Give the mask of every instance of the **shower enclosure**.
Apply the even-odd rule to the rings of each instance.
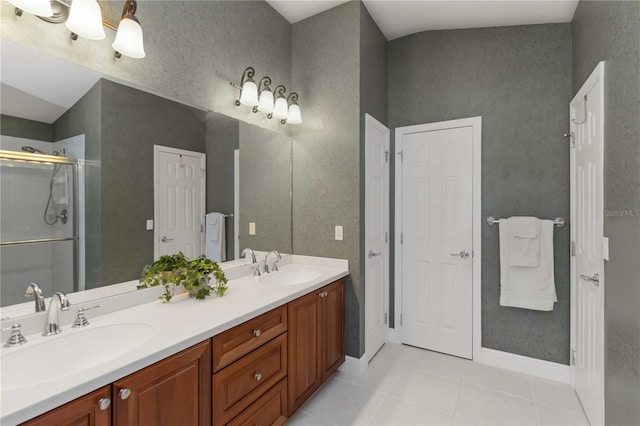
[[[28,284],[34,282],[38,283],[46,297],[57,291],[68,293],[79,290],[78,189],[78,160],[64,156],[64,152],[54,151],[50,153],[25,144],[20,151],[0,150],[0,221],[1,225],[0,242],[0,300],[2,306],[27,302],[25,291]]]

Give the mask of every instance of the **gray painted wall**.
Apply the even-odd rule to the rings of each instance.
[[[52,124],[5,115],[0,115],[0,131],[2,135],[45,141],[53,142],[53,128]]]
[[[101,112],[102,82],[99,81],[75,104],[53,124],[53,140],[59,140],[82,134],[85,135],[85,262],[85,272],[86,278],[85,285],[87,289],[94,288],[101,285],[101,264],[102,248],[101,244],[102,214],[101,205],[102,193],[101,160],[102,131]]]
[[[290,89],[291,75],[291,25],[264,1],[139,1],[136,15],[143,26],[146,56],[143,60],[127,58],[114,59],[113,42],[116,32],[106,29],[106,40],[96,41],[80,38],[72,44],[69,40],[69,33],[65,26],[49,24],[26,12],[20,19],[13,12],[14,7],[4,0],[0,5],[0,33],[2,38],[39,50],[98,71],[122,81],[188,104],[208,109],[283,133],[289,133],[288,126],[281,127],[276,120],[267,120],[263,114],[253,114],[248,107],[235,107],[233,103],[239,92],[228,85],[230,81],[239,84],[242,72],[248,65],[256,68],[256,77],[268,75],[278,84],[283,83]],[[122,11],[122,0],[101,2],[105,11]]]
[[[246,248],[263,251],[277,250],[282,253],[292,253],[291,211],[291,137],[241,122],[239,126],[240,166],[240,252]],[[256,235],[249,235],[249,222],[255,223]]]
[[[578,6],[572,24],[573,46],[573,92],[577,92],[599,61],[606,60],[605,104],[607,108],[605,119],[605,213],[604,232],[610,243],[610,261],[605,262],[605,363],[605,411],[607,424],[624,425],[640,425],[640,281],[640,158],[640,44],[639,3],[635,1],[581,1]]]
[[[571,97],[571,45],[569,23],[526,26],[423,32],[389,42],[389,125],[396,127],[475,116],[483,117],[482,154],[482,216],[508,217],[514,215],[530,215],[545,218],[563,217],[569,220],[569,149],[563,134],[568,127],[568,103]],[[550,361],[568,364],[569,342],[569,227],[557,229],[554,236],[555,279],[559,300],[552,312],[541,312],[500,306],[498,229],[482,222],[482,346]]]
[[[227,214],[234,213],[234,187],[228,183],[234,181],[234,150],[239,148],[239,121],[214,113],[209,116],[206,121],[207,182],[206,183],[207,191],[206,212],[221,212]],[[233,238],[234,232],[234,221],[239,218],[227,218],[225,222],[226,242],[226,260],[234,259],[235,238]]]
[[[292,82],[300,96],[300,102],[303,107],[303,123],[292,128],[293,144],[293,251],[297,254],[323,256],[348,259],[351,273],[346,286],[346,347],[348,355],[359,358],[364,350],[362,322],[364,314],[364,300],[360,277],[360,38],[361,5],[357,2],[349,2],[294,24],[292,36]],[[344,226],[344,241],[334,241],[334,228],[337,224]]]

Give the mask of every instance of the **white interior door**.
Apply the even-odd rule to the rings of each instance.
[[[154,209],[155,213],[154,252],[156,260],[160,255],[174,254],[180,251],[188,258],[196,257],[203,254],[205,203],[206,167],[205,154],[154,145],[155,156]]]
[[[375,354],[383,345],[385,341],[387,315],[389,279],[388,268],[388,229],[389,191],[388,187],[389,177],[389,129],[366,113],[365,118],[365,230],[365,248],[366,252],[365,265],[365,333],[366,355],[370,361]]]
[[[473,173],[474,132],[473,126],[454,125],[455,121],[429,124],[431,130],[404,134],[401,139],[402,179],[401,197],[402,279],[402,342],[411,345],[471,359],[473,348]]]
[[[571,234],[573,258],[571,263],[572,287],[572,359],[574,366],[575,388],[591,424],[596,425],[604,424],[604,312],[603,207],[603,155],[604,135],[603,122],[604,108],[603,103],[604,63],[601,63],[587,81],[570,104],[571,128],[575,145],[571,152],[571,213],[572,223]]]

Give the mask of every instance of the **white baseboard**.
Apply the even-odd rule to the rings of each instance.
[[[474,354],[474,361],[480,363],[513,371],[533,376],[555,381],[571,384],[571,371],[570,366],[553,362],[541,360],[534,358],[509,353],[487,348],[481,348],[479,354]]]
[[[365,353],[360,359],[354,357],[348,356],[345,357],[345,362],[338,369],[343,372],[348,374],[362,376],[366,370],[368,366],[368,359]]]
[[[398,328],[387,328],[386,331],[386,342],[398,344],[401,344],[402,342],[401,330]]]

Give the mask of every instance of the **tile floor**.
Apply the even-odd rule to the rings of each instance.
[[[574,391],[567,385],[478,364],[458,358],[407,346],[387,343],[374,358],[363,377],[346,374],[340,371],[304,405],[287,424],[291,426],[314,425],[566,425],[589,425]]]

